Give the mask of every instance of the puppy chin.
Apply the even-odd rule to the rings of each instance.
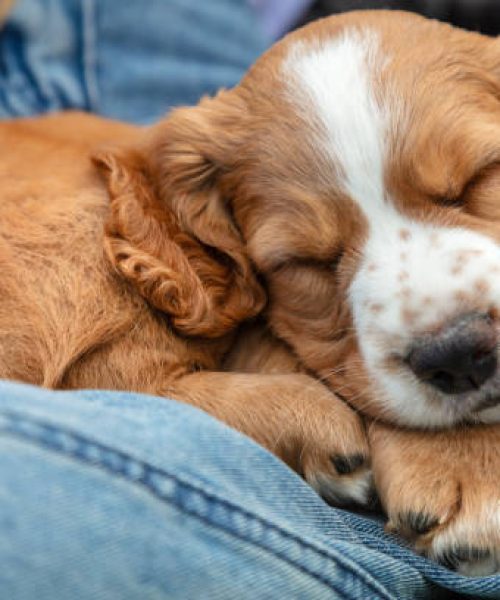
[[[496,424],[500,423],[500,403],[495,406],[482,409],[473,414],[474,422],[484,424]]]

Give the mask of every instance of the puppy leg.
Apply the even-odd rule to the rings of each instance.
[[[200,372],[185,376],[160,392],[164,395],[195,405],[251,437],[276,455],[305,478],[325,499],[337,504],[369,504],[372,499],[372,483],[367,442],[363,423],[351,409],[325,387],[310,377],[302,374],[257,374]]]
[[[383,505],[389,517],[388,528],[414,541],[417,550],[466,575],[487,575],[500,571],[500,426],[462,427],[458,429],[432,432],[402,430],[379,424],[372,424],[368,427],[375,483]]]

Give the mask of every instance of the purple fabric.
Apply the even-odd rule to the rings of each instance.
[[[247,0],[251,6],[256,12],[264,33],[269,39],[274,40],[285,34],[289,29],[295,25],[306,10],[313,2],[313,0]]]

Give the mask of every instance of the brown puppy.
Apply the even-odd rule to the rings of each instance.
[[[90,155],[105,142],[139,144],[141,129],[107,121],[89,115],[68,113],[62,115],[0,123],[0,141],[8,150],[1,158],[0,185],[2,196],[0,227],[0,259],[2,267],[2,293],[0,299],[0,376],[58,389],[95,388],[131,390],[170,396],[200,407],[249,435],[278,455],[333,501],[367,503],[372,486],[364,427],[358,416],[324,386],[305,374],[283,374],[295,370],[296,359],[286,359],[295,366],[287,369],[272,345],[273,360],[281,365],[278,375],[265,359],[269,375],[222,373],[223,361],[232,345],[237,324],[262,310],[266,297],[254,274],[237,235],[225,219],[214,215],[214,223],[206,223],[205,233],[213,244],[203,244],[174,217],[173,213],[154,196],[147,176],[132,164],[119,164],[112,156],[96,159],[108,178],[110,194]]]
[[[374,421],[369,430],[377,485],[393,526],[416,537],[418,546],[468,572],[493,572],[500,564],[500,407],[500,375],[497,365],[500,252],[499,248],[500,50],[498,42],[404,13],[351,13],[319,22],[287,37],[259,61],[236,89],[177,112],[143,135],[133,129],[76,115],[7,124],[0,129],[5,147],[15,149],[3,158],[2,185],[5,215],[0,226],[5,291],[0,308],[0,375],[56,387],[106,387],[164,393],[200,406],[257,439],[306,476],[321,492],[335,500],[367,501],[369,484],[366,443],[360,421],[338,398],[305,374],[274,374],[302,367],[271,339],[264,348],[257,339],[256,369],[273,374],[215,373],[231,345],[235,326],[261,311],[265,298],[248,257],[260,272],[270,296],[266,320],[304,366]],[[105,141],[123,143],[125,149],[95,153],[95,161],[106,178],[111,203],[110,211],[102,182],[83,158]],[[456,427],[440,433],[407,432],[402,427]],[[241,354],[236,347],[226,365],[241,366]]]
[[[426,436],[394,431],[378,424],[371,427],[376,481],[393,525],[414,533],[429,553],[472,573],[488,573],[500,567],[500,443],[500,371],[498,367],[498,320],[500,297],[499,201],[500,183],[500,47],[498,41],[403,13],[368,12],[348,14],[318,22],[285,38],[257,63],[237,88],[201,102],[197,108],[176,111],[150,134],[135,158],[147,172],[157,195],[176,214],[186,231],[222,251],[239,242],[238,235],[216,241],[206,236],[215,213],[219,222],[236,223],[250,257],[264,277],[269,293],[268,321],[275,333],[288,343],[303,364],[370,418],[412,428],[460,427],[460,431]],[[474,478],[467,472],[468,459],[476,466]],[[453,455],[460,467],[449,468]]]

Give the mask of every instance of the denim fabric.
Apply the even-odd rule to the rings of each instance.
[[[112,599],[227,599],[284,598],[395,599],[457,597],[458,592],[477,598],[500,598],[500,577],[467,579],[415,555],[396,539],[385,534],[380,521],[329,507],[291,470],[255,443],[192,407],[160,398],[121,393],[91,391],[58,393],[1,381],[0,392],[0,597],[11,600]]]
[[[0,117],[25,116],[43,112],[72,108],[78,108],[114,118],[141,123],[153,122],[176,104],[195,104],[203,94],[213,93],[221,87],[230,87],[236,84],[249,66],[266,47],[267,43],[251,8],[242,0],[18,0],[0,36]]]

